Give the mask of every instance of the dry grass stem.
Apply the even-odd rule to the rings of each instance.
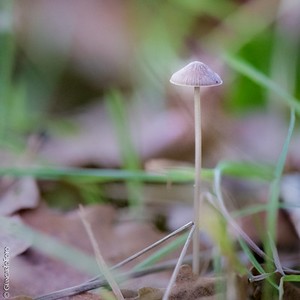
[[[124,300],[124,298],[119,287],[117,283],[114,279],[109,268],[105,262],[104,258],[101,254],[99,247],[93,233],[90,225],[87,221],[84,215],[84,210],[82,206],[80,204],[79,209],[79,214],[92,245],[95,255],[97,263],[99,267],[101,273],[103,274],[118,300]]]
[[[192,227],[186,241],[182,250],[179,258],[174,270],[171,278],[168,285],[164,295],[163,298],[163,300],[168,300],[170,293],[179,271],[180,266],[181,266],[186,253],[187,249],[189,245],[193,235],[195,231],[195,225]]]
[[[63,297],[72,296],[84,292],[99,288],[107,284],[107,280],[100,278],[103,276],[99,276],[77,286],[75,286],[43,295],[35,298],[35,300],[54,300],[59,299]],[[125,278],[136,278],[155,273],[171,269],[177,264],[177,260],[171,260],[166,262],[165,262],[143,270],[135,271],[131,271],[127,273],[116,276],[122,280]],[[190,222],[176,230],[160,240],[139,252],[112,267],[111,269],[115,269],[122,266],[134,257],[136,258],[138,253],[141,255],[161,243],[181,232],[192,226],[194,222]],[[205,253],[201,253],[203,260],[211,260],[211,255],[210,251],[206,251]],[[191,257],[185,259],[184,263],[192,263],[192,257]]]
[[[189,222],[178,229],[172,232],[168,235],[154,243],[145,248],[140,251],[129,257],[117,264],[112,267],[111,270],[113,270],[121,267],[137,258],[156,247],[167,240],[176,235],[184,231],[193,225],[193,222]],[[100,276],[97,276],[97,277],[90,279],[89,282],[100,278]]]

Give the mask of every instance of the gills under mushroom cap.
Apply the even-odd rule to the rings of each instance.
[[[222,81],[219,75],[213,71],[206,65],[203,62],[195,61],[190,63],[186,66],[173,74],[170,80],[171,83],[176,85],[189,86],[197,87],[204,86],[214,86],[222,84]]]

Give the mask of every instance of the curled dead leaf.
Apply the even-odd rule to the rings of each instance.
[[[40,198],[38,187],[36,182],[34,178],[29,177],[25,177],[17,180],[11,179],[6,179],[8,178],[2,180],[2,187],[4,187],[4,191],[2,191],[2,195],[0,197],[0,215],[7,216],[19,211],[23,209],[31,209],[37,207],[39,200],[39,196]]]
[[[6,233],[8,232],[2,230],[0,225],[0,249],[3,249],[8,248],[9,250],[9,257],[12,258],[24,252],[31,246],[31,242],[28,237],[21,239],[12,233]],[[16,222],[22,222],[20,218],[16,216],[14,216],[9,218]]]

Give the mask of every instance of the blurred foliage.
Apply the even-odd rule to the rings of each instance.
[[[253,81],[246,77],[241,75],[236,78],[234,83],[229,91],[227,95],[228,99],[226,102],[229,110],[238,114],[249,112],[250,110],[262,108],[266,108],[265,89],[262,87],[256,85]],[[238,55],[253,66],[264,73],[268,73],[270,67],[271,45],[272,41],[271,37],[270,32],[264,32],[248,43],[239,51]]]
[[[98,40],[97,32],[85,31],[85,23],[76,26],[79,20],[71,18],[77,7],[62,12],[54,18],[43,9],[40,3],[32,0],[20,1],[0,1],[0,144],[14,151],[24,151],[28,134],[44,132],[57,135],[74,134],[78,128],[74,127],[67,117],[90,102],[107,100],[108,111],[118,137],[123,167],[130,171],[138,170],[142,165],[131,140],[123,137],[128,136],[128,102],[132,105],[144,103],[152,110],[160,111],[167,106],[170,74],[185,61],[202,58],[228,65],[223,55],[229,54],[234,58],[240,58],[245,62],[287,91],[291,95],[300,93],[300,88],[298,83],[300,66],[297,49],[299,42],[299,37],[296,31],[290,36],[285,34],[293,25],[283,23],[287,15],[282,9],[287,2],[292,3],[287,8],[291,18],[297,18],[297,14],[292,5],[298,4],[283,0],[276,2],[269,0],[230,1],[226,0],[206,1],[189,0],[185,1],[138,1],[102,3],[105,12],[110,11],[111,15],[107,20],[98,20],[99,29],[106,25],[112,31],[100,37],[104,47],[117,45],[111,41],[111,35],[124,34],[124,49],[130,49],[127,54],[119,57],[124,59],[122,67],[117,57],[109,57],[109,53],[99,54],[99,65],[93,64],[95,61],[90,52],[75,49],[74,39],[83,38],[76,35],[80,28],[84,33],[82,37],[91,35],[91,40]],[[223,95],[223,105],[233,117],[254,110],[269,110],[273,105],[272,99],[278,96],[275,92],[268,92],[269,86],[258,83],[262,79],[247,76],[238,70],[232,70],[223,66],[222,75],[224,82]],[[276,65],[280,60],[279,77],[272,71]],[[62,25],[61,32],[55,31],[57,27],[52,24],[53,20]],[[289,75],[287,66],[294,64],[296,69]],[[289,85],[279,78],[291,78],[288,82],[296,82]],[[51,7],[51,1],[44,1],[52,9],[51,13],[55,12],[55,6]],[[123,48],[111,50],[112,54],[122,52]],[[32,9],[28,10],[26,3],[32,4]],[[106,73],[115,71],[115,77]],[[105,66],[113,61],[115,66]],[[112,9],[119,7],[119,14]],[[75,50],[79,52],[79,57],[74,55]],[[86,62],[88,71],[83,68]],[[119,17],[123,17],[119,26]]]
[[[269,26],[276,23],[277,17],[276,3],[270,1],[248,1],[244,2],[219,0],[214,2],[193,0],[175,1],[131,1],[121,5],[131,19],[128,24],[129,36],[133,37],[133,45],[129,45],[133,52],[127,69],[130,88],[140,101],[149,98],[159,110],[165,97],[165,87],[175,65],[182,65],[178,59],[188,60],[201,56],[205,57],[211,54],[218,58],[223,53],[229,51],[241,57],[266,74],[269,74],[273,61],[274,44],[278,38],[281,45],[291,44],[287,36],[276,35],[277,26]],[[22,36],[23,32],[18,29],[14,30],[13,19],[19,16],[13,12],[14,5],[18,8],[21,2],[1,0],[0,44],[0,72],[1,124],[0,129],[2,140],[17,138],[19,134],[27,133],[57,124],[57,111],[54,115],[52,109],[61,109],[65,112],[79,103],[83,103],[99,95],[106,89],[101,83],[98,88],[81,75],[71,66],[72,36],[65,39],[64,44],[51,46],[53,36],[43,36],[43,28],[39,28],[41,15],[36,15],[36,19],[24,24],[25,37]],[[224,72],[224,81],[226,85],[225,103],[229,111],[239,113],[254,109],[266,108],[266,94],[264,90],[243,76],[235,74],[234,82],[228,82]],[[111,82],[106,88],[120,88],[121,82]],[[299,76],[299,61],[298,56],[293,59],[297,62],[296,83]],[[293,34],[295,48],[298,44],[299,38],[298,34]],[[297,96],[300,92],[300,87],[296,85],[295,89]],[[59,99],[61,105],[54,105],[55,99]],[[62,51],[56,51],[58,46],[64,47]],[[291,58],[286,52],[286,61]],[[253,10],[255,14],[255,22],[253,18]],[[278,3],[278,9],[283,2]],[[39,14],[37,8],[34,13]],[[73,34],[70,28],[69,35]],[[21,5],[19,9],[25,9]]]

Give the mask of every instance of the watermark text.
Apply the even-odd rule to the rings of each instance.
[[[3,262],[2,266],[3,270],[3,277],[4,281],[3,282],[3,296],[5,299],[9,298],[10,294],[9,293],[9,280],[10,276],[9,271],[9,251],[10,251],[9,247],[4,247],[3,258]]]

